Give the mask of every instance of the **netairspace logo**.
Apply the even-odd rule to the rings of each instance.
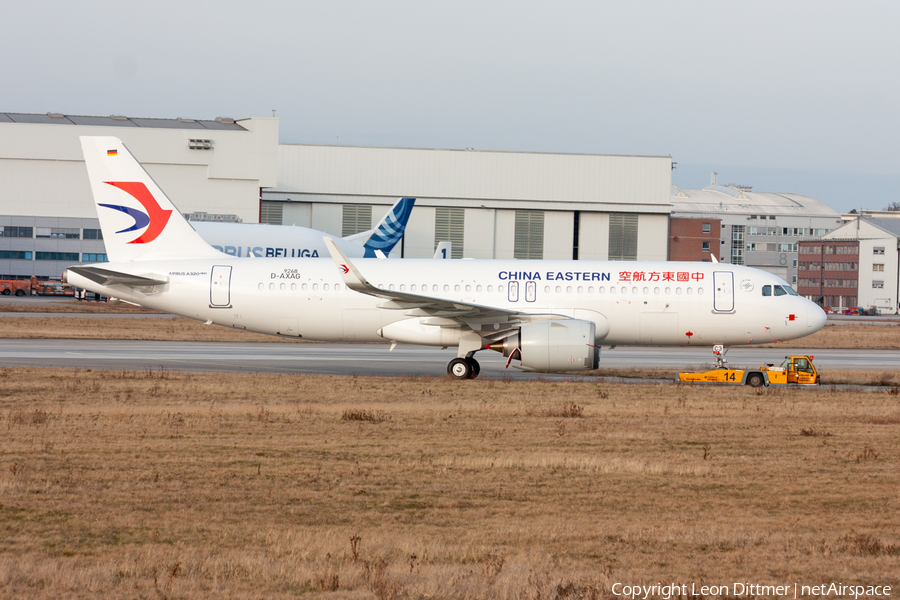
[[[654,597],[666,600],[676,597],[683,599],[687,597],[734,596],[792,597],[797,599],[809,596],[843,598],[876,597],[891,597],[892,586],[872,585],[845,585],[841,583],[823,583],[816,585],[802,585],[797,583],[778,585],[764,585],[742,582],[720,585],[677,584],[631,585],[618,582],[612,585],[611,591],[615,596],[637,600],[649,600]]]

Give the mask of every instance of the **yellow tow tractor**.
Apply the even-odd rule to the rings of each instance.
[[[813,364],[813,356],[789,356],[777,367],[772,364],[763,365],[755,369],[731,369],[724,366],[724,360],[721,346],[716,346],[713,351],[719,366],[714,370],[703,372],[679,372],[678,377],[679,381],[688,382],[704,382],[743,385],[754,387],[774,385],[812,385],[820,383],[820,378]]]

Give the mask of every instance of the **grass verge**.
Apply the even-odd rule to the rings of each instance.
[[[453,381],[447,378],[386,378],[126,372],[0,368],[0,589],[12,597],[320,598],[609,598],[612,582],[701,581],[705,584],[839,581],[900,586],[900,398],[885,391],[753,389],[742,387],[557,382]]]

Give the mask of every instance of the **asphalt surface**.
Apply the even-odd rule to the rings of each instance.
[[[410,375],[444,376],[448,362],[456,356],[455,349],[442,350],[434,347],[400,345],[392,352],[388,345],[371,344],[200,342],[127,341],[117,340],[52,340],[0,339],[0,366],[27,366],[127,370],[152,370],[165,369],[173,371],[246,373],[290,373],[387,376]],[[780,362],[786,354],[813,355],[816,366],[822,369],[900,369],[900,350],[820,350],[800,347],[795,349],[733,348],[727,354],[728,364],[737,368]],[[636,347],[619,347],[601,350],[601,368],[660,368],[676,370],[700,369],[713,364],[710,348]],[[579,375],[539,375],[505,367],[506,359],[496,352],[482,350],[476,356],[482,368],[482,377],[525,379],[543,377],[570,379]]]

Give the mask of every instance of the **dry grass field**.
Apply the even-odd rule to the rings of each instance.
[[[791,348],[800,346],[814,348],[863,349],[900,349],[900,326],[837,323],[826,325],[822,330],[801,339],[767,345],[762,347],[783,348]]]
[[[44,302],[30,302],[14,297],[0,297],[0,312],[20,312],[24,313],[35,312],[60,313],[89,313],[94,314],[98,313],[113,314],[161,314],[157,311],[124,302],[77,301],[72,298],[51,298]]]
[[[897,391],[789,390],[641,384],[623,385],[535,381],[453,381],[442,378],[367,379],[307,376],[146,373],[0,368],[0,596],[12,598],[493,598],[609,598],[612,583],[815,584],[833,582],[900,586],[900,400]]]

